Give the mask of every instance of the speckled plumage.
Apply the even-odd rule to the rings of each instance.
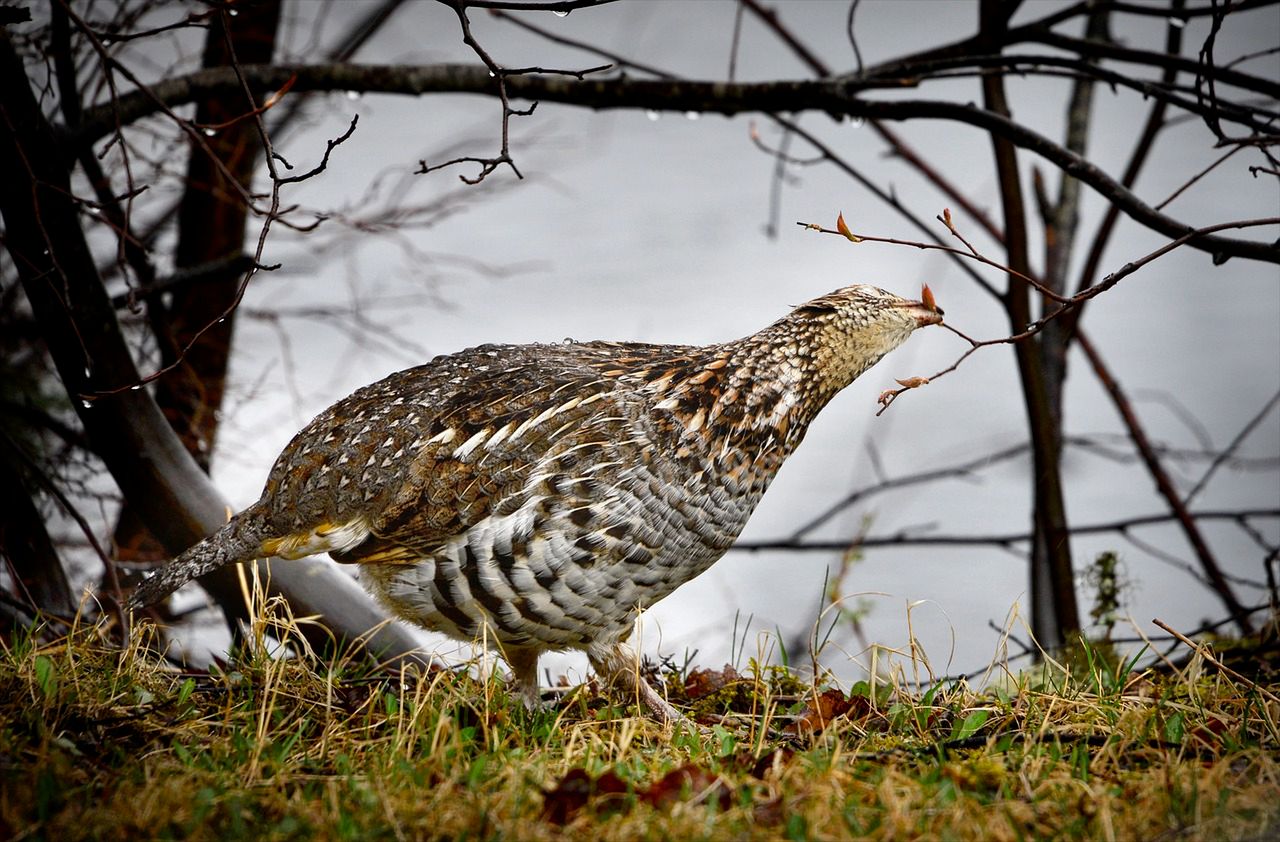
[[[537,699],[536,659],[543,650],[583,649],[604,677],[635,690],[663,718],[676,714],[631,672],[625,642],[638,610],[653,604],[708,568],[731,546],[783,461],[800,442],[811,420],[830,398],[920,326],[941,322],[941,310],[869,287],[854,285],[809,302],[760,332],[736,341],[701,347],[603,342],[479,346],[398,372],[336,403],[306,426],[277,458],[260,500],[139,587],[132,602],[146,605],[220,564],[271,556],[294,558],[327,551],[337,562],[361,564],[364,585],[397,616],[466,641],[484,637],[499,644],[530,703]]]

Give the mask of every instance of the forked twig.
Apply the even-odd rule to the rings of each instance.
[[[882,407],[876,414],[881,415],[895,399],[906,391],[917,388],[953,371],[980,347],[1020,342],[1040,332],[1046,325],[1077,307],[1084,302],[1114,287],[1119,281],[1198,236],[1225,229],[1280,225],[1280,217],[1273,217],[1225,222],[1190,231],[1147,254],[1126,264],[1100,281],[1069,297],[1058,294],[1034,278],[982,255],[959,232],[952,221],[949,210],[944,209],[937,219],[965,245],[964,249],[938,244],[853,233],[846,224],[842,215],[838,215],[836,229],[830,229],[816,223],[796,222],[802,228],[843,237],[853,243],[874,242],[908,246],[923,250],[936,250],[996,268],[1028,283],[1060,306],[1030,324],[1022,332],[997,339],[975,340],[949,324],[940,324],[969,343],[970,347],[950,365],[929,377],[915,377],[898,381],[902,388],[887,390],[877,398]]]
[[[503,9],[547,10],[566,15],[575,8],[600,4],[610,0],[571,0],[538,4],[513,4],[496,0],[439,0],[445,5],[453,9],[458,19],[463,41],[483,63],[494,80],[502,111],[500,127],[500,150],[494,157],[462,156],[432,166],[422,159],[415,174],[424,174],[462,163],[475,163],[481,167],[476,176],[458,175],[461,182],[470,185],[477,185],[504,164],[520,179],[524,177],[510,153],[510,118],[514,116],[531,116],[538,104],[535,100],[527,109],[517,109],[511,105],[507,85],[508,77],[532,74],[545,74],[569,76],[582,81],[587,75],[612,69],[611,63],[579,70],[554,69],[539,67],[508,68],[501,65],[490,55],[473,35],[467,11],[468,7],[489,9],[491,14],[502,15]]]

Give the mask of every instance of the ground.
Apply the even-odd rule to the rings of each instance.
[[[1072,655],[1072,666],[1015,674],[1000,669],[982,690],[960,680],[909,684],[902,675],[842,688],[800,679],[792,670],[746,663],[734,668],[657,670],[672,700],[701,725],[668,730],[609,700],[591,683],[571,690],[546,711],[530,714],[508,698],[501,676],[477,679],[474,670],[437,668],[389,675],[356,663],[330,664],[304,656],[273,658],[260,646],[215,670],[181,672],[149,652],[145,630],[123,647],[100,625],[60,636],[48,628],[5,638],[0,659],[0,837],[11,839],[156,838],[256,839],[658,838],[923,839],[1273,839],[1280,819],[1280,683],[1267,679],[1262,659],[1239,658],[1257,674],[1233,677],[1203,657],[1136,670],[1109,657],[1106,646],[1088,645]]]

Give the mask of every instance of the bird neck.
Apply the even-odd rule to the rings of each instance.
[[[794,312],[756,333],[741,339],[684,352],[648,384],[660,408],[674,411],[686,430],[706,440],[710,450],[766,450],[784,459],[799,444],[811,422],[830,399],[894,346],[880,350],[830,320],[808,318]]]
[[[732,433],[750,435],[760,430],[772,430],[788,454],[797,446],[815,417],[839,391],[849,384],[866,367],[848,366],[832,346],[828,326],[799,318],[793,313],[754,334],[721,346],[729,355],[727,386],[739,392],[744,411]]]

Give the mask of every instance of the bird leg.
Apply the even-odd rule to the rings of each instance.
[[[593,644],[587,651],[588,658],[597,675],[608,685],[623,692],[627,697],[635,699],[657,720],[663,724],[687,723],[688,719],[667,702],[640,674],[638,655],[625,644],[620,642],[611,645]]]
[[[540,693],[537,672],[537,664],[540,653],[538,649],[507,646],[503,648],[503,656],[510,667],[517,691],[526,709],[530,711],[538,711],[544,707]]]

